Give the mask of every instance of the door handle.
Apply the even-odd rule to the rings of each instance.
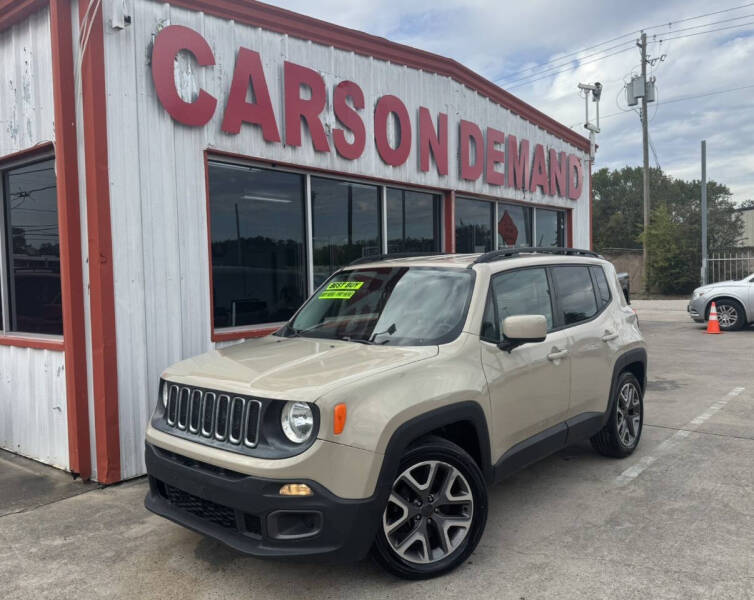
[[[552,352],[547,355],[548,360],[555,361],[565,357],[568,353],[568,350],[559,350],[555,347]]]
[[[608,342],[618,338],[618,333],[606,330],[604,335],[601,338],[603,342]]]

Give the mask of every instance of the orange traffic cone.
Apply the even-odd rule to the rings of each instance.
[[[719,325],[716,308],[714,300],[711,305],[708,321],[706,333],[711,334],[720,334],[721,332]]]

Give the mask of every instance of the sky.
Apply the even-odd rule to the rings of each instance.
[[[378,0],[359,2],[348,0],[276,0],[273,4],[321,19],[453,58],[574,130],[584,133],[584,102],[577,89],[578,82],[600,82],[604,85],[600,106],[601,118],[595,169],[642,165],[641,123],[638,114],[626,106],[624,82],[640,72],[640,54],[634,42],[641,28],[648,33],[650,59],[665,57],[647,68],[656,78],[657,101],[649,104],[650,161],[671,176],[688,180],[701,178],[700,141],[707,140],[707,176],[730,187],[735,203],[754,197],[754,3],[742,0],[713,3],[708,0],[624,1],[575,0],[567,4],[553,1],[467,0]],[[720,11],[702,18],[692,18]]]

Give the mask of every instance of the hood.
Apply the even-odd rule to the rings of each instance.
[[[275,399],[313,402],[331,389],[362,380],[378,373],[437,355],[438,346],[407,347],[357,344],[338,340],[268,336],[210,352],[178,363],[167,369],[162,376],[179,383]]]
[[[712,283],[701,286],[695,289],[693,293],[701,292],[705,292],[713,290],[720,287],[744,287],[748,285],[748,277],[742,280],[729,280]]]

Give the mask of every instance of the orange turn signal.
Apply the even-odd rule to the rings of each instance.
[[[333,431],[335,435],[341,434],[344,429],[346,421],[346,417],[347,413],[346,404],[342,403],[334,406],[333,417]]]

